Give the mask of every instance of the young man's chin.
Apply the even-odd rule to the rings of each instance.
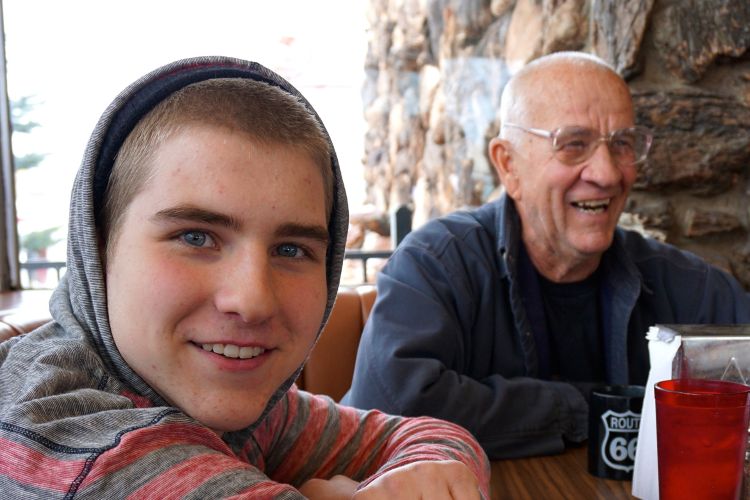
[[[248,427],[257,421],[262,412],[262,408],[260,411],[250,410],[247,413],[240,416],[236,415],[231,416],[211,415],[200,419],[200,415],[196,416],[190,415],[221,437],[224,433],[239,431]]]

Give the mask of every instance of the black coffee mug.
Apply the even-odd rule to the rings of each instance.
[[[620,480],[631,480],[632,476],[645,387],[641,386],[627,385],[610,385],[593,388],[591,392],[589,406],[588,471],[597,477]]]

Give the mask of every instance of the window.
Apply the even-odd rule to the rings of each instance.
[[[179,58],[218,54],[258,61],[287,78],[311,101],[326,125],[337,149],[351,204],[357,204],[362,190],[361,158],[363,150],[364,124],[360,91],[364,79],[365,33],[365,0],[327,0],[321,3],[304,0],[265,1],[141,0],[99,2],[91,0],[34,0],[1,0],[5,38],[7,92],[16,126],[12,138],[12,152],[15,157],[15,180],[10,168],[2,181],[9,187],[15,186],[15,203],[20,271],[10,270],[10,286],[27,288],[55,286],[65,259],[69,192],[90,134],[102,111],[124,87],[147,72]],[[13,247],[14,220],[11,216],[4,247]],[[8,259],[14,263],[13,249]]]

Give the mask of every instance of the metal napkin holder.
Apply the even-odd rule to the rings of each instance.
[[[671,342],[678,334],[681,338],[681,343],[672,362],[672,374],[674,378],[693,378],[731,381],[748,385],[750,381],[750,325],[657,325],[658,330],[656,334],[660,340]]]

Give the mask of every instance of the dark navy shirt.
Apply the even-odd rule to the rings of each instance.
[[[550,364],[551,378],[559,380],[578,382],[605,382],[605,375],[599,297],[599,273],[597,271],[583,281],[571,283],[557,283],[547,280],[543,275],[538,275],[540,285],[550,347]]]

